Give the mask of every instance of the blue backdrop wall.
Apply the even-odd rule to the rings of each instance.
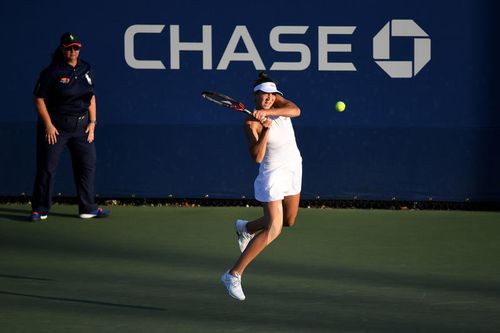
[[[235,198],[253,196],[253,181],[258,169],[248,155],[242,127],[242,117],[208,103],[199,96],[202,90],[221,91],[252,104],[251,86],[259,71],[265,69],[278,83],[280,89],[301,107],[302,115],[294,121],[298,143],[304,159],[303,197],[307,198],[340,199],[378,199],[470,201],[500,201],[500,116],[493,97],[499,92],[499,68],[498,27],[493,16],[497,9],[494,1],[395,1],[311,1],[296,3],[281,0],[244,2],[217,0],[209,2],[188,1],[123,1],[118,5],[101,1],[90,0],[75,6],[63,1],[38,2],[22,1],[1,3],[0,32],[2,75],[0,126],[0,196],[31,194],[35,168],[35,133],[36,113],[30,96],[39,73],[47,64],[61,34],[68,30],[80,35],[84,44],[81,57],[91,63],[96,74],[98,125],[96,136],[98,155],[97,192],[104,197],[202,197]],[[75,195],[68,153],[62,157],[56,181],[56,192],[66,196]],[[339,99],[346,102],[347,110],[340,114],[333,106]],[[220,8],[230,8],[234,13],[220,12]]]

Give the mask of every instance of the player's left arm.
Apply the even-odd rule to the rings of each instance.
[[[300,116],[301,112],[300,108],[293,102],[289,100],[278,94],[276,94],[276,99],[274,103],[272,108],[268,110],[256,110],[257,112],[256,116],[260,119],[260,118],[270,116],[278,116],[289,117],[291,118]]]

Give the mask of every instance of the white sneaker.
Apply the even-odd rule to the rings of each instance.
[[[109,210],[101,209],[103,208],[99,208],[89,213],[83,213],[79,214],[79,217],[83,219],[100,218],[105,218],[109,216],[111,212]]]
[[[241,301],[245,300],[245,296],[242,289],[241,284],[241,276],[239,275],[234,276],[230,274],[228,269],[228,271],[222,275],[221,280],[222,282],[226,287],[230,296]]]
[[[235,223],[236,235],[237,233],[239,247],[241,252],[243,252],[246,248],[248,244],[253,238],[256,234],[251,234],[247,232],[246,225],[249,222],[245,220],[237,220]]]

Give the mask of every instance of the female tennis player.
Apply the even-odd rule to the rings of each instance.
[[[282,93],[278,90],[275,82],[265,73],[261,73],[255,83],[253,88],[256,108],[252,116],[245,120],[245,131],[248,141],[250,154],[255,161],[260,164],[259,173],[254,182],[255,198],[263,204],[263,216],[256,220],[250,222],[238,219],[235,224],[238,237],[238,242],[242,253],[232,268],[227,271],[221,278],[231,297],[244,301],[245,296],[241,286],[241,278],[246,268],[259,253],[279,235],[283,226],[293,226],[298,212],[300,198],[302,175],[302,159],[296,141],[291,119],[300,115],[300,109],[292,102],[284,98]]]

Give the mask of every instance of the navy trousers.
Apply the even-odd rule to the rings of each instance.
[[[52,122],[59,132],[56,144],[49,145],[45,136],[45,127],[40,118],[37,125],[37,168],[33,191],[32,204],[32,209],[43,215],[47,214],[51,208],[55,174],[61,154],[67,146],[71,156],[74,178],[79,206],[79,213],[89,213],[97,209],[95,202],[95,183],[96,161],[96,152],[94,143],[88,143],[85,131],[88,124],[88,115],[80,117],[72,116],[51,115]]]

